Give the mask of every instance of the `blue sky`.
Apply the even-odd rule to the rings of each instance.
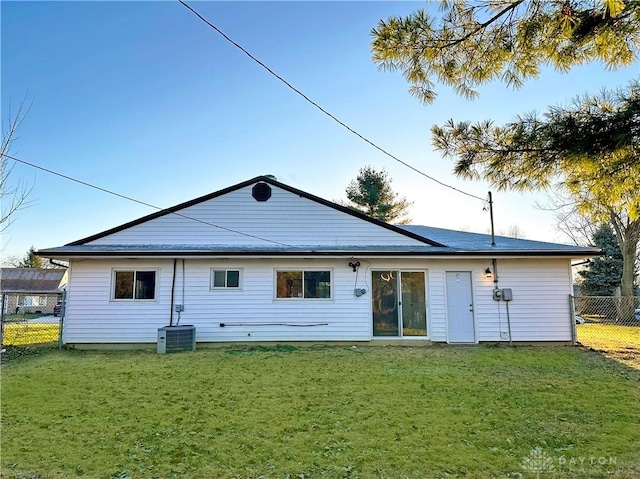
[[[415,223],[447,228],[486,232],[490,221],[480,202],[434,184],[377,151],[319,112],[218,35],[177,2],[1,2],[1,80],[3,125],[23,99],[32,105],[11,152],[19,158],[164,208],[263,174],[272,174],[285,183],[330,200],[344,199],[344,188],[366,164],[389,171],[394,190],[414,203],[409,214]],[[355,129],[395,155],[440,180],[484,198],[489,188],[486,184],[459,180],[452,176],[452,163],[432,150],[429,128],[449,120],[493,119],[499,123],[512,119],[516,114],[566,102],[576,94],[623,85],[639,74],[638,64],[611,72],[597,64],[576,68],[566,75],[548,70],[516,92],[498,83],[480,88],[480,98],[470,102],[439,86],[437,102],[425,107],[407,93],[408,86],[400,73],[382,72],[373,64],[369,47],[371,27],[391,15],[403,15],[426,5],[418,2],[192,2],[192,7],[299,89]],[[39,249],[61,245],[156,211],[18,164],[10,178],[32,184],[31,206],[19,212],[2,238],[3,256],[22,255],[32,245]],[[530,240],[567,241],[554,229],[554,215],[534,208],[545,196],[494,193],[496,229],[501,231],[516,223]]]

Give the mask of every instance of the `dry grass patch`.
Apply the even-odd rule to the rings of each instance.
[[[59,336],[59,324],[30,324],[26,322],[24,323],[11,323],[5,324],[3,334],[3,344],[8,345],[16,346],[39,345],[49,343],[57,343]]]
[[[610,358],[640,370],[640,325],[619,325],[592,323],[581,324],[576,326],[578,340],[582,345],[598,351]]]

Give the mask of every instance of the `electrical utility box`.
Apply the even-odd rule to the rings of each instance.
[[[158,329],[157,349],[157,353],[161,354],[185,351],[195,351],[196,347],[196,333],[195,326],[191,325],[183,325],[179,326],[166,326]]]
[[[513,297],[511,288],[507,288],[499,289],[497,288],[493,290],[493,299],[496,301],[512,301]]]

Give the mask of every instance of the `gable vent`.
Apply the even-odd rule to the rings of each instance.
[[[252,191],[252,195],[255,200],[261,202],[266,202],[271,196],[271,186],[266,183],[258,183],[253,186]]]

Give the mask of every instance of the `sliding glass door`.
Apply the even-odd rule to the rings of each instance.
[[[373,322],[373,336],[399,336],[399,327],[398,323],[399,311],[397,271],[372,271],[373,276],[372,281],[372,300]]]
[[[425,273],[421,271],[376,270],[372,272],[372,307],[373,333],[374,337],[427,337],[426,307],[426,294]]]
[[[401,272],[401,299],[402,336],[427,336],[426,314],[425,277],[424,272]]]

